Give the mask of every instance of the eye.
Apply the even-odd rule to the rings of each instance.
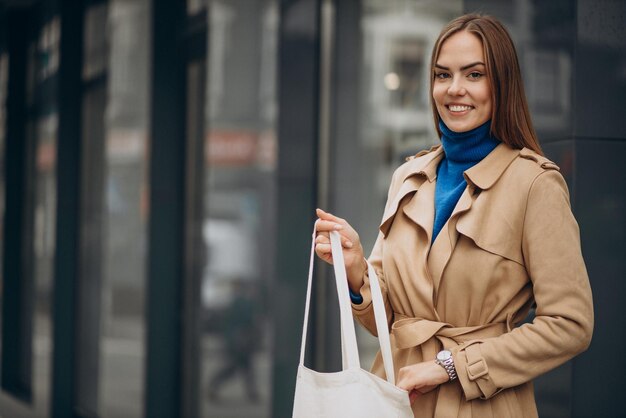
[[[449,74],[444,72],[438,72],[440,73],[435,73],[435,78],[443,80],[449,78]]]
[[[483,75],[482,73],[475,71],[473,72],[472,72],[467,76],[471,79],[478,79],[482,77]]]

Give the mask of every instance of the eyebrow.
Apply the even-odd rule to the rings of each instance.
[[[476,61],[478,62],[471,63],[460,68],[461,71],[463,71],[478,65],[486,65],[482,62],[480,61]],[[439,64],[435,64],[435,67],[440,69],[447,70],[451,70],[447,67],[443,66]]]

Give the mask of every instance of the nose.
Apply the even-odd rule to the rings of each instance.
[[[461,79],[461,77],[453,77],[449,86],[448,90],[448,94],[452,96],[461,96],[466,94],[466,90]]]

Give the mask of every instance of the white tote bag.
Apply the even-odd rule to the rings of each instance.
[[[319,373],[304,366],[305,351],[314,259],[315,233],[313,235],[300,357],[295,392],[293,418],[348,418],[352,417],[365,418],[413,418],[408,393],[395,386],[394,371],[386,315],[378,280],[373,268],[368,264],[377,331],[387,380],[382,379],[361,368],[351,307],[345,267],[339,233],[332,231],[330,235],[335,277],[340,308],[343,371],[331,373]]]

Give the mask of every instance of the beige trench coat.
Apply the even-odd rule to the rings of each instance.
[[[451,349],[459,379],[442,385],[418,399],[413,406],[414,417],[470,417],[491,418],[536,417],[537,413],[531,379],[569,360],[589,346],[593,325],[593,314],[591,290],[581,251],[578,226],[571,212],[567,187],[555,164],[527,149],[516,150],[501,144],[482,161],[464,173],[468,185],[447,222],[431,247],[437,165],[443,156],[442,147],[436,147],[409,160],[394,172],[378,237],[369,260],[379,275],[390,323],[393,355],[396,371],[403,366],[433,359],[443,347]],[[362,288],[363,303],[353,306],[354,315],[371,333],[376,334],[368,277]],[[375,374],[385,376],[379,354],[372,369]],[[535,303],[535,319],[518,327]]]

